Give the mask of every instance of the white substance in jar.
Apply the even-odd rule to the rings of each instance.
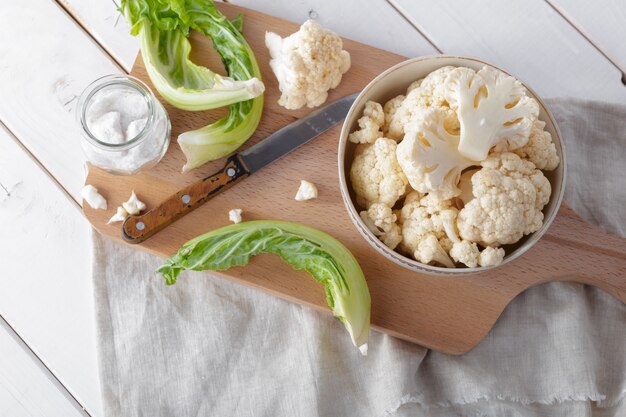
[[[103,90],[95,94],[92,98],[86,112],[86,118],[87,126],[97,139],[103,142],[117,144],[127,142],[136,137],[145,126],[149,113],[149,109],[146,101],[140,92],[130,87],[113,88]]]
[[[155,165],[161,158],[169,145],[170,123],[164,108],[145,85],[138,80],[128,76],[119,76],[115,75],[96,80],[80,96],[77,116],[84,131],[83,149],[90,163],[115,174],[132,174]]]

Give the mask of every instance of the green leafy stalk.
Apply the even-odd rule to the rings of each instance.
[[[149,76],[159,93],[174,106],[186,110],[205,110],[230,105],[228,115],[206,127],[179,135],[178,141],[187,158],[183,171],[188,171],[214,159],[218,159],[231,153],[244,143],[255,131],[262,115],[264,86],[261,80],[261,73],[253,52],[241,34],[243,22],[241,15],[230,21],[220,13],[211,0],[122,0],[121,10],[132,25],[131,33],[140,36],[142,56]],[[204,67],[194,64],[189,58],[191,47],[188,38],[190,29],[196,30],[211,38],[215,49],[219,54],[228,72],[228,77],[221,76]]]
[[[324,286],[327,302],[333,312],[344,324],[350,335],[355,346],[361,347],[366,345],[370,326],[370,295],[363,273],[357,261],[347,248],[331,236],[318,230],[295,223],[279,221],[250,221],[221,228],[197,237],[186,243],[158,269],[168,285],[174,284],[182,270],[226,270],[232,267],[246,265],[253,256],[265,253],[276,254],[296,270],[305,270]]]
[[[121,10],[132,25],[131,33],[140,36],[142,56],[147,71],[155,87],[164,98],[174,106],[185,110],[196,111],[216,108],[250,99],[262,94],[264,88],[259,78],[255,78],[249,71],[237,72],[236,77],[231,74],[232,78],[222,76],[205,67],[194,64],[189,58],[191,47],[188,38],[190,26],[189,16],[184,2],[172,0],[123,0]]]
[[[184,173],[212,160],[218,159],[233,152],[249,139],[256,129],[261,118],[263,107],[263,95],[254,99],[238,103],[230,106],[228,115],[212,124],[197,130],[183,133],[178,137],[178,142],[188,161],[183,168]],[[219,12],[212,2],[205,0],[186,0],[186,8],[192,28],[204,34],[212,39],[214,47],[220,56],[230,75],[236,80],[245,80],[254,77],[261,79],[261,73],[252,50],[243,37],[241,33],[242,24],[241,15],[231,22]]]

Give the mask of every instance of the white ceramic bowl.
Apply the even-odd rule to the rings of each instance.
[[[427,75],[437,69],[447,65],[468,67],[477,70],[486,65],[496,68],[498,67],[477,59],[451,56],[432,56],[407,60],[390,68],[371,81],[363,90],[353,104],[344,122],[340,137],[338,159],[340,187],[345,205],[354,224],[363,237],[381,254],[396,264],[415,271],[436,274],[445,274],[452,275],[472,273],[498,267],[454,268],[446,268],[423,264],[388,248],[368,229],[358,214],[363,208],[357,207],[349,178],[349,172],[353,157],[355,145],[347,140],[349,134],[357,129],[357,120],[361,117],[366,101],[373,100],[383,104],[390,99],[400,94],[405,94],[410,83]],[[499,267],[519,257],[534,245],[546,231],[556,215],[563,197],[566,173],[566,163],[565,152],[560,133],[554,118],[543,101],[524,83],[531,96],[535,98],[540,106],[539,119],[546,122],[546,130],[551,134],[561,161],[556,170],[544,173],[552,185],[551,199],[544,209],[544,223],[540,230],[525,237],[516,244],[503,246],[507,254]]]

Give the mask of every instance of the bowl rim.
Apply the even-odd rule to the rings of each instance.
[[[567,176],[567,162],[566,149],[560,129],[551,111],[541,97],[520,78],[497,66],[481,59],[454,55],[428,55],[405,60],[390,67],[372,79],[359,94],[350,108],[343,122],[338,147],[338,169],[340,188],[344,204],[353,223],[359,232],[377,252],[398,265],[416,271],[433,275],[442,275],[455,276],[473,274],[483,272],[503,266],[519,258],[535,245],[546,232],[554,220],[561,206],[564,195]],[[486,267],[478,267],[448,268],[424,264],[400,253],[384,245],[367,227],[361,218],[350,196],[345,168],[346,163],[345,156],[350,126],[355,113],[373,87],[394,72],[408,65],[423,61],[430,61],[439,59],[468,61],[492,67],[519,80],[537,102],[551,124],[557,137],[557,151],[560,146],[560,163],[558,168],[561,173],[560,189],[555,190],[551,182],[552,191],[548,204],[554,202],[553,209],[544,218],[542,228],[532,233],[526,241],[509,254],[506,254],[504,260],[499,265]],[[460,63],[454,66],[464,66]]]

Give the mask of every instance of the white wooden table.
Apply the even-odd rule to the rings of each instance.
[[[79,148],[79,132],[72,116],[77,96],[90,81],[105,74],[129,72],[138,51],[138,40],[128,35],[128,28],[111,0],[3,0],[0,6],[0,219],[0,417],[102,415],[96,356],[96,341],[90,265],[90,227],[81,214],[79,193],[84,181],[84,159]],[[235,0],[231,2],[300,22],[312,17],[346,37],[409,56],[443,53],[476,56],[508,69],[535,88],[543,97],[568,96],[626,103],[626,49],[626,3],[622,0],[478,0],[470,2],[462,0]]]

